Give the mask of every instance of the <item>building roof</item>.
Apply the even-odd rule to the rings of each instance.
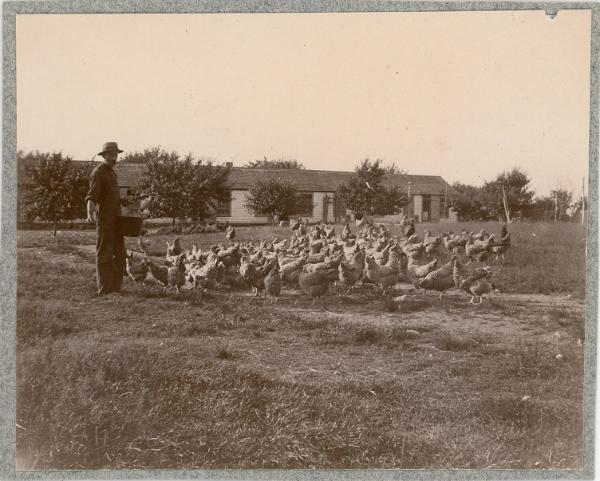
[[[228,180],[228,184],[231,189],[248,190],[256,181],[269,179],[284,180],[293,183],[299,191],[316,192],[332,192],[336,190],[338,185],[346,182],[353,172],[300,169],[253,169],[241,167],[232,167]],[[408,193],[410,183],[410,194],[453,195],[457,193],[441,176],[421,175],[410,175],[394,174],[386,177],[382,184],[388,187],[396,184],[400,188],[401,192]],[[131,187],[137,184],[144,170],[144,164],[140,163],[118,162],[115,167],[120,187]],[[25,167],[23,162],[18,162],[18,183],[26,183]],[[72,161],[75,165],[82,161]]]

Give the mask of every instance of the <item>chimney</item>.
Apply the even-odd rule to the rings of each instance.
[[[225,163],[226,167],[233,167],[233,162],[227,162]]]

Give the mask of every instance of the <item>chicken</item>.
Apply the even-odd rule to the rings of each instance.
[[[255,296],[260,296],[260,293],[265,290],[265,286],[264,281],[269,272],[278,261],[274,259],[262,266],[255,266],[254,264],[250,263],[248,259],[244,257],[241,261],[239,272],[242,278],[247,284],[253,288]]]
[[[206,280],[214,281],[218,277],[219,261],[216,256],[212,256],[207,259],[206,264],[202,265],[198,265],[189,270],[187,274],[188,279],[195,287],[200,286],[205,283]]]
[[[360,278],[361,273],[353,268],[346,262],[342,261],[338,267],[338,279],[341,284],[345,287],[347,293],[356,283]]]
[[[218,251],[217,256],[220,262],[222,262],[226,267],[235,266],[239,266],[241,257],[240,248],[240,244],[238,243],[227,249],[223,249]]]
[[[225,234],[226,238],[229,242],[233,242],[235,238],[236,234],[235,228],[232,226],[227,222],[226,221],[226,225]]]
[[[377,264],[373,256],[368,256],[366,259],[366,271],[365,273],[368,280],[380,286],[385,294],[386,289],[394,285],[398,282],[400,273],[399,269],[397,265],[391,265],[381,266]]]
[[[176,237],[173,241],[172,243],[166,242],[167,250],[166,254],[167,258],[176,256],[180,255],[183,251],[181,246],[179,237]]]
[[[335,227],[333,224],[329,223],[323,227],[323,232],[324,230],[325,237],[329,239],[334,237],[335,235]]]
[[[434,242],[431,242],[425,245],[424,249],[426,254],[427,254],[427,257],[431,257],[431,255],[435,252],[437,248],[440,243],[439,238],[435,238],[438,239]]]
[[[403,246],[403,250],[407,256],[412,257],[416,257],[420,255],[424,247],[424,245],[421,241],[420,243],[408,243]]]
[[[291,286],[295,286],[298,284],[299,274],[303,271],[303,267],[306,263],[306,257],[301,257],[298,261],[293,263],[287,264],[281,268],[282,280],[286,285]]]
[[[471,299],[470,304],[473,304],[475,296],[478,296],[480,300],[479,304],[481,304],[483,299],[482,295],[489,292],[493,289],[493,285],[486,279],[491,276],[491,271],[489,267],[480,268],[473,271],[468,271],[457,259],[453,259],[453,278],[455,286],[463,290],[471,295]]]
[[[472,236],[474,241],[482,241],[486,239],[488,235],[483,227],[479,232],[480,233],[474,234]]]
[[[351,235],[351,231],[348,222],[346,222],[342,231],[341,235],[341,239],[343,240],[347,240]]]
[[[337,268],[325,271],[321,271],[306,273],[308,272],[301,272],[298,279],[299,285],[303,292],[313,297],[313,305],[315,302],[317,297],[321,297],[329,290],[330,284],[336,280],[338,276]]]
[[[415,227],[414,223],[414,219],[410,219],[410,220],[407,226],[403,229],[403,233],[404,237],[408,238],[414,234],[416,230]]]
[[[201,248],[200,250],[195,242],[192,243],[192,248],[191,253],[192,257],[196,260],[200,260],[202,253]]]
[[[510,248],[511,244],[510,233],[508,233],[505,226],[503,226],[500,239],[495,241],[492,247],[492,253],[496,255],[495,259],[497,262],[501,256],[504,262],[506,251]]]
[[[473,235],[470,235],[467,240],[465,247],[465,253],[471,262],[476,259],[483,263],[488,258],[492,251],[492,247],[494,242],[494,235],[489,236],[486,241],[482,244],[476,244],[473,239]],[[481,254],[485,252],[485,254]]]
[[[151,244],[151,242],[150,241],[145,239],[141,236],[139,237],[138,238],[138,245],[141,252],[146,255],[150,255],[149,252]]]
[[[474,299],[475,296],[479,297],[479,304],[483,303],[483,295],[493,291],[495,287],[493,283],[489,281],[489,277],[491,277],[491,273],[488,271],[483,271],[487,273],[486,274],[473,282],[468,289],[468,291],[472,296],[470,303],[475,304]]]
[[[148,266],[141,260],[138,262],[136,262],[133,251],[132,253],[126,255],[126,271],[128,276],[135,282],[144,284],[149,270]]]
[[[389,258],[389,253],[390,245],[386,245],[383,249],[374,251],[372,254],[374,258],[378,264],[383,265],[387,263]]]
[[[152,277],[165,287],[168,286],[168,269],[170,268],[164,265],[159,265],[148,258],[144,258],[143,262],[147,266]]]
[[[307,263],[311,264],[315,264],[325,262],[327,256],[325,252],[318,254],[312,254],[307,257]]]
[[[354,271],[359,281],[364,271],[366,254],[364,250],[358,250],[350,259],[348,262],[348,266]]]
[[[453,238],[448,234],[444,234],[442,237],[443,244],[446,249],[454,254],[458,253],[459,247],[464,247],[464,243],[462,239],[458,238]]]
[[[277,243],[274,242],[272,245],[273,248],[276,252],[285,251],[287,247],[288,241],[285,239]]]
[[[408,257],[407,274],[409,279],[420,278],[427,276],[430,272],[434,271],[437,267],[438,260],[436,259],[426,264],[422,265],[418,265],[414,263],[414,257]]]
[[[322,270],[338,269],[337,268],[339,265],[343,258],[343,253],[331,258],[326,259],[322,262],[318,263],[309,263],[303,267],[304,272],[314,272]]]
[[[444,292],[449,289],[455,287],[454,276],[453,278],[455,256],[454,255],[450,261],[438,269],[431,271],[424,277],[416,280],[414,284],[416,288],[427,290],[434,290],[440,292],[440,301],[442,301]]]
[[[166,268],[168,269],[167,281],[168,279],[168,286],[174,288],[179,296],[180,293],[180,289],[186,282],[186,276],[185,259],[184,254],[180,254],[177,261],[175,266]]]
[[[277,301],[282,289],[282,282],[281,275],[279,269],[279,262],[277,261],[267,275],[264,280],[265,291],[265,295],[269,295]]]
[[[439,240],[439,236],[431,236],[431,235],[430,231],[425,231],[424,233],[424,237],[423,242],[425,247],[426,246],[430,244],[437,244]]]

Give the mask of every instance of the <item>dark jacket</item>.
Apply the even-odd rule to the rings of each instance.
[[[117,180],[117,176],[112,167],[103,162],[92,170],[89,181],[89,190],[85,201],[91,200],[95,203],[98,209],[98,223],[101,225],[112,225],[116,223],[117,216],[121,215],[120,194]]]

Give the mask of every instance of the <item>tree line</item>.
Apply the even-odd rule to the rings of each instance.
[[[535,193],[530,187],[530,177],[518,167],[511,170],[502,172],[493,180],[484,182],[481,187],[456,182],[452,186],[457,193],[448,204],[456,210],[460,219],[467,221],[480,221],[495,220],[510,221],[522,219],[553,221],[565,221],[573,219],[577,212],[582,206],[582,200],[574,198],[573,193],[562,188],[553,189],[549,195],[535,197]]]
[[[164,217],[170,218],[174,224],[179,219],[201,220],[215,213],[219,202],[230,202],[230,190],[226,184],[232,166],[217,163],[212,158],[196,157],[190,153],[183,156],[174,151],[169,152],[160,147],[152,147],[139,152],[126,153],[118,162],[127,163],[141,163],[146,167],[137,185],[132,187],[122,199],[122,205],[138,205],[140,215],[151,218]],[[56,235],[56,226],[59,222],[85,218],[85,199],[88,189],[88,180],[95,163],[91,161],[74,163],[71,156],[58,153],[24,152],[19,150],[16,161],[28,163],[27,172],[30,182],[19,210],[24,210],[26,220],[52,222]],[[406,196],[400,193],[399,188],[381,186],[386,174],[405,172],[394,164],[384,166],[381,160],[372,161],[365,159],[357,168],[346,184],[338,186],[337,196],[360,217],[366,214],[385,214],[394,212],[407,202]],[[244,205],[253,215],[266,216],[278,216],[281,220],[313,208],[292,183],[284,180],[267,179],[256,181],[250,188]],[[303,165],[295,159],[265,159],[249,161],[244,167],[255,169],[304,169]]]
[[[139,181],[122,200],[123,205],[133,204],[138,206],[140,215],[151,218],[168,217],[175,224],[177,219],[202,220],[214,214],[219,203],[231,201],[227,180],[231,171],[231,165],[217,163],[213,159],[189,154],[182,156],[174,151],[169,152],[160,147],[152,147],[139,152],[128,153],[121,157],[120,163],[142,163],[145,168]],[[573,194],[563,189],[555,189],[549,196],[534,198],[534,193],[530,188],[530,179],[522,170],[515,168],[478,187],[457,182],[452,185],[457,194],[448,198],[448,204],[456,210],[461,220],[499,220],[507,217],[552,220],[555,213],[558,221],[572,217],[574,211]],[[28,220],[39,220],[53,223],[54,233],[58,222],[85,218],[85,197],[87,193],[89,176],[95,164],[91,161],[74,163],[72,157],[59,153],[19,152],[16,160],[27,162],[30,185],[20,206]],[[409,203],[408,195],[401,192],[398,186],[384,186],[384,179],[389,174],[407,174],[394,163],[387,164],[381,159],[371,160],[367,158],[358,164],[347,181],[336,188],[336,198],[360,218],[365,215],[385,215],[397,213]],[[253,214],[259,216],[278,216],[281,220],[313,208],[292,183],[284,180],[264,179],[255,182],[249,189],[244,206]],[[244,167],[255,169],[304,169],[303,164],[294,159],[265,159],[249,161]]]

